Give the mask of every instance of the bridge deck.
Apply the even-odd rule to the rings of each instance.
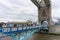
[[[31,30],[29,31],[39,29],[43,26],[32,26],[30,27],[1,27],[0,30],[0,34],[4,34],[7,35],[15,33],[19,33],[28,31]]]

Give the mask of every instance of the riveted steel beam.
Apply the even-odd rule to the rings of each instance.
[[[37,7],[41,7],[39,2],[36,0],[31,0]]]

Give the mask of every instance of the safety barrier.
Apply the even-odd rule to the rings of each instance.
[[[42,26],[32,26],[28,27],[4,27],[0,28],[0,32],[2,35],[0,36],[9,36],[13,38],[13,40],[24,40],[29,36],[30,36],[36,32],[36,31],[40,30]],[[20,36],[23,35],[23,37]],[[16,38],[16,36],[17,36],[17,37]]]

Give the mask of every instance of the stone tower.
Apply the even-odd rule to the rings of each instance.
[[[51,20],[51,4],[50,0],[31,0],[38,8],[38,24],[41,24],[42,25],[44,21],[47,21],[50,26]]]
[[[41,3],[42,3],[40,8],[39,6],[38,8],[38,23],[41,23],[42,26],[43,22],[43,21],[47,21],[50,26],[51,14],[51,5],[49,0],[44,0],[44,7],[43,5],[42,7],[43,3],[42,4],[43,0]]]

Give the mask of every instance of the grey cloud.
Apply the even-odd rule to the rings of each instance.
[[[37,7],[30,1],[32,0],[0,0],[1,1],[2,1],[0,4],[0,18],[8,18],[12,20],[12,19],[21,20],[28,20],[29,18],[33,20],[37,20],[37,15],[38,11],[37,13]],[[59,5],[60,1],[58,0],[51,0],[52,2],[52,6],[53,10],[52,8],[53,13],[52,11],[52,16],[54,16],[58,15],[60,13],[59,11],[60,3]],[[5,1],[5,4],[2,2]],[[57,11],[56,12],[56,10],[57,10]],[[57,14],[57,13],[58,13],[58,14]]]
[[[52,2],[52,17],[60,17],[60,0],[51,0]]]
[[[60,0],[51,0],[52,2],[52,7],[55,9],[59,9],[60,7]]]

